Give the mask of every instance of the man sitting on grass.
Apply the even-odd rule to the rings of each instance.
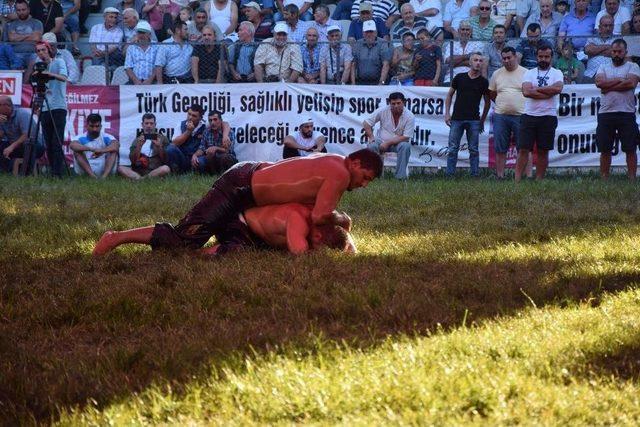
[[[222,255],[232,251],[236,251],[247,248],[272,248],[288,250],[291,254],[301,254],[324,246],[352,253],[356,251],[355,246],[348,232],[342,227],[335,225],[310,226],[311,207],[295,203],[288,203],[281,205],[274,205],[252,208],[232,219],[215,235],[217,242],[215,246],[202,250],[201,253],[209,255]],[[104,255],[121,244],[132,243],[142,243],[149,244],[148,240],[136,240],[140,230],[153,230],[154,226],[118,232],[107,231],[97,244],[93,252],[94,256]]]

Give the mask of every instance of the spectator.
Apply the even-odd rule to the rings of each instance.
[[[496,24],[505,26],[505,29],[508,37],[516,37],[520,32],[517,27],[516,17],[517,13],[517,4],[518,0],[491,0],[492,7],[491,18]]]
[[[311,27],[307,30],[306,37],[306,43],[300,46],[303,65],[302,73],[298,78],[298,83],[310,83],[314,84],[319,82],[320,78],[320,60],[321,48],[318,44],[319,33],[315,27]]]
[[[630,34],[631,34],[635,35],[640,34],[640,14],[634,14],[632,18],[631,23]]]
[[[145,5],[145,0],[120,0],[116,3],[116,7],[120,12],[120,16],[124,17],[124,13],[126,9],[132,9],[136,11],[139,18],[143,13],[143,9]]]
[[[116,8],[108,7],[104,11],[104,23],[94,25],[91,29],[89,38],[90,46],[92,53],[92,61],[93,65],[103,65],[107,60],[109,66],[115,66],[123,64],[122,54],[118,50],[120,42],[124,39],[123,29],[117,26],[117,19],[119,12]]]
[[[40,41],[43,31],[43,26],[40,21],[31,17],[29,5],[26,0],[16,0],[15,7],[17,18],[15,21],[11,21],[6,24],[3,36],[4,40],[14,43],[13,46],[14,52],[19,62],[19,68],[26,69],[29,61],[33,53],[33,43]]]
[[[151,39],[154,34],[149,23],[145,21],[139,21],[136,27],[136,35],[131,45],[127,49],[125,63],[125,70],[131,82],[136,85],[143,85],[152,84],[155,78],[154,69],[158,49],[158,45],[151,45]]]
[[[582,83],[584,72],[584,64],[574,56],[573,47],[571,43],[565,43],[561,51],[561,56],[556,59],[553,66],[561,71],[564,77],[564,84],[571,84]]]
[[[604,9],[598,12],[595,19],[595,28],[597,31],[600,20],[600,18],[607,14],[613,17],[614,20],[613,25],[613,35],[615,36],[626,35],[630,33],[631,17],[630,11],[624,7],[620,7],[620,0],[606,0]]]
[[[445,101],[445,122],[450,128],[447,155],[447,164],[446,175],[450,177],[455,174],[460,143],[462,136],[466,131],[469,152],[470,172],[471,177],[479,177],[479,136],[484,130],[484,124],[491,104],[488,89],[489,82],[481,74],[483,66],[483,56],[479,51],[470,54],[469,65],[469,72],[456,74],[452,82]],[[453,115],[450,115],[451,100],[456,93],[456,99],[454,104]],[[482,117],[479,113],[479,105],[482,98],[484,98],[484,105]]]
[[[446,83],[450,82],[452,75],[454,76],[459,73],[465,73],[469,71],[469,64],[470,57],[473,52],[483,52],[483,45],[481,42],[469,41],[473,36],[470,24],[466,20],[459,23],[459,40],[455,40],[453,43],[453,55],[451,55],[449,49],[445,49],[443,56],[444,56],[444,62],[452,71],[445,74],[444,79]]]
[[[531,69],[537,67],[537,49],[541,46],[547,44],[539,39],[541,30],[539,24],[533,23],[527,27],[527,39],[522,40],[516,49],[519,57],[520,63],[524,68]]]
[[[306,120],[299,124],[299,129],[295,134],[286,136],[283,140],[283,159],[294,157],[304,157],[316,153],[327,152],[325,147],[326,141],[326,137],[319,132],[313,129],[313,118],[307,118]]]
[[[30,124],[33,130],[35,130],[35,123],[30,123],[31,115],[30,110],[14,107],[11,97],[4,95],[0,95],[0,171],[9,172],[13,171],[13,163],[15,159],[24,157],[24,145],[29,139],[29,133]],[[40,141],[36,141],[36,145],[32,147],[32,159],[36,159],[42,156],[44,149]]]
[[[445,11],[443,15],[443,23],[445,32],[448,32],[450,36],[445,38],[459,39],[458,29],[461,22],[467,22],[471,16],[471,9],[477,5],[477,1],[473,0],[449,0],[445,7]]]
[[[494,28],[493,33],[492,42],[486,44],[483,53],[484,58],[483,65],[483,69],[482,73],[484,77],[490,79],[495,71],[503,66],[502,50],[507,46],[506,39],[506,29],[503,25],[497,24]]]
[[[334,21],[347,20],[351,20],[351,9],[353,5],[353,0],[339,0],[335,9],[331,17]]]
[[[203,135],[206,129],[206,125],[203,121],[204,110],[199,104],[192,104],[187,113],[187,119],[181,122],[180,135],[176,136],[166,150],[167,159],[173,173],[185,173],[190,171],[191,167],[191,160],[193,155],[201,146]]]
[[[411,141],[415,127],[415,116],[404,106],[405,98],[401,92],[394,92],[389,95],[388,102],[389,105],[380,108],[374,112],[372,116],[363,122],[363,127],[366,138],[369,142],[367,148],[381,155],[387,152],[397,152],[397,157],[395,175],[396,179],[405,180],[408,178],[408,167],[411,150]],[[381,124],[374,138],[373,128],[377,122]]]
[[[626,156],[627,172],[630,181],[635,181],[637,168],[637,154],[639,134],[635,116],[636,105],[635,92],[640,76],[640,68],[637,64],[627,61],[627,46],[625,41],[617,38],[611,45],[611,62],[599,66],[596,75],[596,85],[601,91],[601,103],[597,118],[596,138],[600,155],[600,171],[603,179],[608,179],[611,165],[611,154],[616,137],[620,139],[621,147]]]
[[[80,0],[61,0],[60,4],[63,12],[63,24],[65,29],[70,33],[72,44],[71,52],[73,56],[80,56],[81,53],[77,46],[80,33],[79,15],[78,12],[80,9],[81,4]]]
[[[335,25],[328,29],[329,45],[321,51],[320,83],[325,84],[347,84],[350,78],[352,64],[353,60],[352,49],[350,45],[341,43],[342,34],[339,26]]]
[[[171,170],[168,165],[166,152],[169,142],[166,136],[158,132],[156,128],[156,118],[154,114],[150,113],[145,113],[142,117],[142,130],[130,145],[129,156],[130,166],[120,164],[117,169],[118,173],[130,179],[138,180],[144,177],[160,177],[170,174]]]
[[[258,7],[257,9],[262,17],[269,17],[271,22],[273,23],[273,13],[276,9],[275,7],[274,0],[240,0],[240,8],[248,21],[249,19],[244,10],[250,2],[256,3]]]
[[[373,17],[381,19],[385,24],[387,28],[391,28],[394,22],[400,18],[398,9],[394,0],[354,0],[351,10],[351,20],[354,21],[359,17],[360,7],[361,3],[366,2],[371,4],[372,6]]]
[[[313,20],[313,15],[311,9],[313,2],[304,0],[275,0],[276,5],[278,10],[274,15],[274,21],[277,22],[281,21],[286,20],[285,16],[285,11],[288,6],[295,6],[298,10],[298,16],[301,21],[309,21]]]
[[[627,9],[632,15],[634,7],[638,4],[638,0],[620,0],[620,7]],[[600,4],[598,8],[598,11],[603,10],[606,8],[606,0],[591,0],[595,3],[596,7],[598,5],[598,1],[600,1]]]
[[[303,42],[307,31],[310,26],[310,23],[299,20],[299,8],[294,4],[289,4],[284,7],[282,14],[288,29],[288,39],[290,42],[301,43]]]
[[[512,136],[517,147],[520,127],[520,118],[524,111],[525,98],[522,93],[522,86],[524,75],[527,69],[519,65],[515,49],[507,45],[501,51],[502,60],[504,65],[493,73],[489,82],[490,99],[494,101],[493,126],[494,145],[496,158],[496,175],[499,180],[504,179],[504,175],[506,163],[506,157]],[[529,169],[532,162],[528,161]]]
[[[221,45],[215,42],[215,32],[212,26],[207,24],[202,30],[202,37],[201,44],[195,45],[191,58],[191,71],[195,83],[222,83],[222,79],[224,67],[223,58],[220,51]]]
[[[49,44],[54,58],[60,58],[64,62],[67,69],[68,81],[73,84],[77,83],[80,79],[80,71],[77,62],[73,56],[73,54],[66,49],[64,44],[60,44],[58,48],[57,37],[52,33],[44,33],[41,40],[48,42]],[[32,60],[30,62],[27,74],[31,75],[33,64],[37,59],[37,55],[34,55]]]
[[[220,41],[223,39],[222,32],[215,24],[210,24],[207,11],[203,8],[200,8],[195,11],[194,20],[187,24],[188,42],[193,43],[200,42],[202,38],[202,31],[204,27],[208,24],[214,30],[215,40]]]
[[[389,40],[389,33],[384,21],[380,18],[374,18],[372,12],[372,4],[368,1],[362,1],[359,6],[359,18],[352,21],[349,28],[348,35],[348,41],[352,44],[363,38],[363,33],[362,29],[365,21],[373,20],[375,24],[376,30],[379,37]]]
[[[297,82],[300,74],[303,70],[303,66],[300,48],[298,45],[287,43],[287,26],[282,22],[275,24],[274,31],[274,37],[263,41],[256,50],[254,61],[254,69],[257,82],[276,82],[280,81]]]
[[[522,89],[525,100],[525,109],[520,121],[520,127],[518,141],[518,155],[516,163],[515,181],[519,182],[525,172],[529,157],[535,146],[537,150],[536,173],[536,180],[543,180],[548,164],[548,152],[553,149],[557,124],[557,98],[563,87],[563,74],[558,70],[551,67],[552,49],[548,44],[540,47],[537,51],[538,67],[525,72],[523,79]]]
[[[414,9],[416,16],[421,17],[427,18],[430,26],[437,27],[443,27],[443,19],[441,11],[442,7],[442,0],[411,0],[409,2]]]
[[[219,28],[222,32],[222,39],[235,32],[238,22],[238,8],[235,2],[231,0],[212,0],[206,3],[205,9],[209,14],[211,24],[216,26],[212,28]]]
[[[319,37],[319,42],[328,42],[327,32],[329,27],[335,25],[340,24],[330,19],[330,12],[327,6],[323,4],[319,4],[315,9],[314,14],[314,21],[310,24],[317,29]]]
[[[4,43],[0,45],[0,70],[18,70],[22,69],[21,61],[15,53],[13,48],[11,44]]]
[[[364,22],[363,26],[364,38],[357,41],[353,48],[354,65],[352,69],[351,81],[361,85],[385,85],[388,81],[388,77],[392,53],[388,46],[388,43],[382,39],[377,37],[377,33],[375,24],[372,20]]]
[[[425,17],[416,16],[412,5],[408,3],[404,3],[400,9],[401,13],[401,19],[395,23],[391,31],[391,39],[394,40],[399,41],[403,40],[403,35],[409,32],[416,36],[419,30],[426,27],[430,31],[434,28]]]
[[[70,148],[74,153],[74,169],[77,175],[81,175],[85,174],[92,178],[105,178],[115,173],[117,165],[117,161],[119,148],[119,142],[112,136],[102,131],[102,117],[98,114],[92,113],[87,116],[86,133],[73,138],[70,144]],[[87,153],[91,153],[88,157]]]
[[[601,17],[598,28],[599,37],[595,37],[589,38],[585,46],[585,54],[589,57],[584,74],[585,78],[585,83],[592,83],[597,71],[601,65],[609,64],[611,61],[611,50],[614,39],[612,32],[614,25],[614,19],[609,15],[605,15]]]
[[[518,0],[517,3],[516,14],[517,14],[516,18],[518,26],[518,31],[523,32],[527,27],[525,23],[529,17],[533,15],[535,16],[540,14],[541,0]]]
[[[135,43],[138,32],[137,28],[140,21],[138,12],[132,8],[127,8],[122,12],[123,18],[123,25],[124,41],[128,44]],[[152,30],[150,34],[150,40],[155,43],[158,41],[155,32]],[[148,25],[144,25],[144,28],[152,28],[147,21],[143,21]],[[124,50],[126,53],[126,46],[124,46]]]
[[[433,43],[430,33],[425,29],[418,30],[418,38],[420,45],[416,52],[414,59],[414,68],[415,72],[414,81],[414,86],[434,86],[438,84],[441,75],[442,59],[442,53],[441,49],[437,44]]]
[[[273,21],[270,16],[262,14],[260,6],[254,1],[244,4],[243,12],[249,22],[253,24],[255,30],[253,37],[256,42],[260,42],[272,37],[273,35],[272,31]]]
[[[168,37],[167,29],[171,29],[173,21],[178,17],[181,5],[173,0],[147,0],[143,9],[143,15],[147,14],[148,21],[155,32],[158,40],[163,41]]]
[[[246,82],[255,82],[254,61],[255,54],[257,47],[253,40],[253,36],[254,28],[252,23],[248,21],[244,21],[240,23],[238,30],[238,36],[239,40],[229,47],[229,58],[228,62],[229,76],[229,82],[233,83]]]
[[[228,123],[223,121],[221,112],[213,110],[209,112],[208,116],[209,126],[204,132],[201,143],[197,151],[193,155],[191,159],[191,165],[194,170],[200,173],[215,174],[221,174],[238,162],[234,150],[235,136]]]
[[[541,29],[541,36],[547,38],[554,38],[557,36],[559,28],[564,16],[560,13],[553,11],[553,0],[540,0],[539,9],[539,13],[530,15],[527,19],[521,34],[521,38],[526,38],[526,30],[531,24],[535,23],[539,25]]]
[[[560,48],[565,41],[564,37],[570,38],[574,48],[581,51],[584,47],[588,36],[592,35],[595,24],[595,16],[588,11],[589,0],[575,0],[573,11],[564,17],[561,23],[558,34],[559,35],[558,44]]]
[[[569,11],[569,6],[567,0],[558,0],[556,3],[555,7],[555,11],[561,14],[563,17],[567,15]]]
[[[16,0],[2,0],[0,3],[0,34],[2,31],[6,23],[18,19],[16,12],[15,7]]]
[[[193,52],[192,46],[186,42],[187,32],[187,25],[180,20],[176,20],[173,36],[162,42],[157,51],[155,65],[155,72],[156,78],[159,84],[168,83],[192,83],[191,66],[191,56]]]
[[[57,1],[49,0],[30,0],[30,12],[32,17],[43,23],[43,33],[49,32],[53,32],[59,41],[64,41],[63,29],[64,27],[64,15],[61,5]]]
[[[402,39],[402,45],[397,47],[393,51],[391,66],[393,76],[390,81],[390,84],[395,84],[405,86],[413,86],[414,78],[415,36],[410,32],[406,32]]]
[[[493,29],[497,23],[491,19],[491,3],[487,0],[481,0],[478,4],[478,15],[470,18],[468,23],[471,25],[473,37],[476,40],[491,40],[493,32]]]

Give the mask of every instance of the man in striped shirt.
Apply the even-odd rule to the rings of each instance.
[[[391,0],[375,0],[369,1],[367,0],[368,3],[371,3],[373,11],[373,18],[379,18],[385,21],[388,28],[390,28],[396,20],[400,18],[399,12],[395,1]],[[366,0],[354,0],[351,10],[351,20],[353,21],[359,18],[360,4]]]

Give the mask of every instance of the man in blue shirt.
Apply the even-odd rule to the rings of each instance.
[[[170,83],[193,83],[191,71],[191,58],[193,50],[192,46],[187,43],[188,31],[187,24],[177,19],[172,37],[163,41],[156,54],[155,69],[157,84]]]
[[[223,173],[232,166],[238,162],[234,150],[235,136],[228,123],[224,122],[222,118],[222,114],[218,111],[213,110],[209,112],[208,116],[209,126],[204,132],[201,144],[198,150],[192,155],[191,162],[193,168],[200,173],[219,174]]]
[[[595,23],[595,16],[588,11],[589,0],[575,0],[574,9],[564,17],[560,25],[558,36],[558,44],[561,49],[566,37],[571,37],[571,42],[576,50],[583,50],[587,40],[594,33]]]
[[[349,42],[354,42],[363,38],[363,24],[365,21],[372,20],[375,22],[377,32],[377,36],[386,40],[389,40],[389,31],[384,22],[381,18],[374,18],[372,4],[366,1],[359,4],[359,19],[353,20],[349,27],[348,34],[348,38]]]
[[[30,113],[27,109],[15,108],[11,99],[9,96],[4,95],[0,97],[0,171],[11,172],[14,159],[24,157],[24,145],[29,138]],[[33,147],[34,159],[39,158],[45,150],[39,142]],[[35,124],[31,124],[31,132],[36,133]]]
[[[191,171],[191,160],[194,154],[201,147],[203,135],[206,129],[206,125],[202,120],[204,114],[204,110],[199,104],[192,104],[187,113],[187,119],[181,123],[181,133],[173,139],[172,143],[167,147],[166,152],[168,162],[173,173],[185,173]]]

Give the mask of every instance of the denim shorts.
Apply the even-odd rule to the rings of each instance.
[[[495,150],[496,153],[507,153],[510,143],[512,133],[517,147],[520,125],[520,115],[510,115],[494,113],[493,116],[493,130]]]

